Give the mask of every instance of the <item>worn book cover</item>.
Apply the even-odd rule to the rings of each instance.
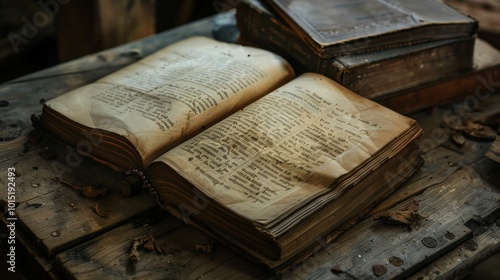
[[[475,35],[478,25],[476,20],[460,13],[451,7],[441,2],[433,0],[405,1],[388,0],[374,1],[330,0],[266,0],[270,5],[288,22],[299,35],[306,42],[322,57],[331,57],[335,55],[371,51],[425,42]]]
[[[238,27],[240,31],[240,40],[242,44],[255,45],[272,50],[291,61],[298,71],[308,71],[320,73],[333,79],[346,87],[363,96],[374,99],[403,90],[407,90],[427,83],[455,77],[472,69],[475,37],[465,37],[387,49],[374,52],[346,55],[340,55],[330,58],[319,57],[309,45],[299,37],[297,33],[285,22],[262,0],[243,0],[237,7],[236,18]]]

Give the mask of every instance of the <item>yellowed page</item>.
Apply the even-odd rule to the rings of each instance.
[[[205,194],[242,216],[257,223],[268,224],[291,208],[296,207],[311,197],[329,188],[335,180],[360,164],[389,142],[409,128],[414,121],[353,93],[325,77],[318,74],[307,73],[269,94],[188,141],[178,146],[159,158],[187,179]]]
[[[71,119],[91,128],[97,128],[117,133],[127,138],[136,146],[146,165],[169,148],[171,144],[188,137],[218,120],[229,112],[233,112],[269,92],[293,77],[293,71],[287,62],[275,55],[264,50],[219,42],[209,38],[194,37],[179,42],[159,51],[132,65],[88,85],[48,101],[47,105]]]

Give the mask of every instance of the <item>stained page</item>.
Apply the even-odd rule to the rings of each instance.
[[[157,52],[134,64],[88,85],[49,101],[47,105],[69,118],[86,126],[114,132],[125,137],[136,146],[146,165],[177,143],[191,136],[228,114],[257,99],[292,78],[294,74],[289,64],[280,57],[264,50],[219,42],[212,39],[201,37],[194,37],[177,43]]]
[[[353,93],[329,79],[318,74],[307,73],[303,75],[234,114],[186,142],[178,146],[159,158],[187,179],[205,194],[243,217],[258,223],[266,224],[316,195],[327,190],[341,176],[352,170],[370,157],[389,142],[399,136],[416,122]]]

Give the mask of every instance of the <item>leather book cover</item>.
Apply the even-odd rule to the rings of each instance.
[[[451,7],[435,0],[410,0],[404,1],[392,0],[277,0],[267,0],[283,19],[322,57],[330,57],[335,55],[366,52],[387,48],[439,40],[470,36],[476,33],[478,25],[476,20],[457,11]]]

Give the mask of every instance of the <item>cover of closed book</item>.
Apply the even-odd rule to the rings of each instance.
[[[320,56],[327,57],[341,54],[365,52],[385,48],[473,35],[477,29],[477,20],[462,14],[451,7],[435,0],[409,0],[405,1],[393,0],[329,0],[267,0],[277,11],[299,34],[306,41],[316,50]]]

